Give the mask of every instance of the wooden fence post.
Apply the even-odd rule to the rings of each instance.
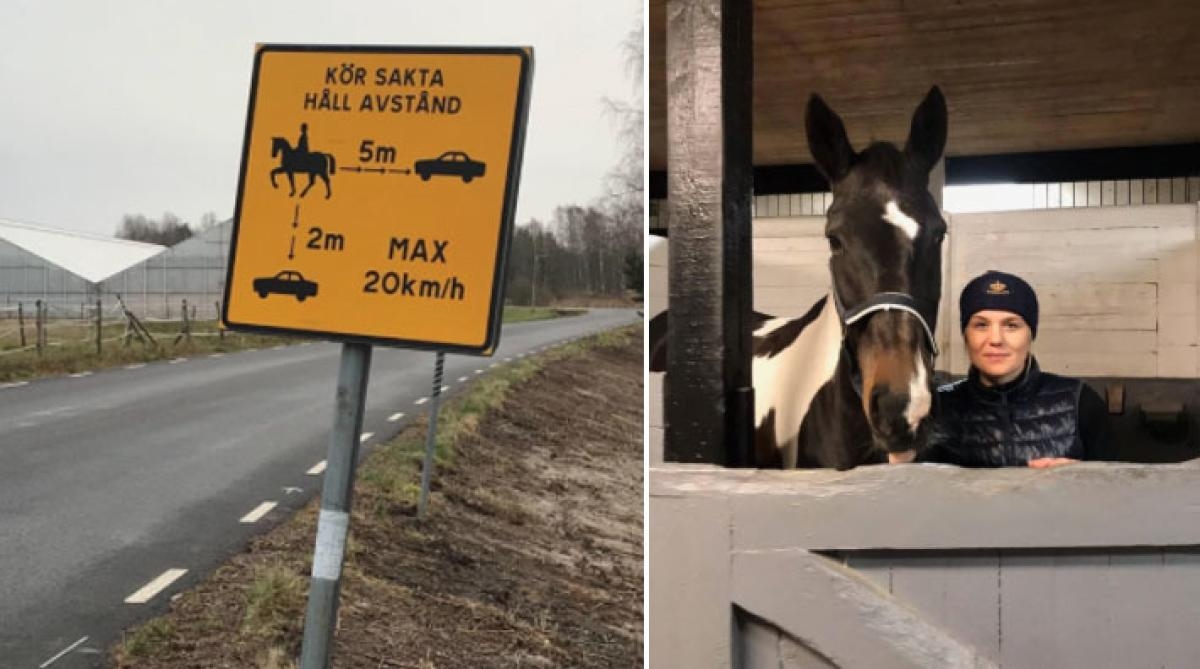
[[[215,302],[217,329],[219,338],[222,342],[225,336],[225,332],[221,322],[220,316],[221,312],[220,301]]]
[[[102,355],[102,300],[98,297],[96,301],[96,353],[98,357]]]
[[[174,345],[178,345],[181,340],[186,340],[186,343],[190,346],[192,342],[191,338],[189,313],[187,300],[183,298],[181,311],[182,315],[182,323],[181,330],[174,341]]]
[[[20,347],[23,348],[26,346],[25,325],[23,315],[23,303],[19,302],[18,305],[18,318],[20,338]]]
[[[39,298],[36,302],[35,330],[36,342],[36,349],[39,356],[43,354],[44,340],[44,329],[43,306],[42,302]]]

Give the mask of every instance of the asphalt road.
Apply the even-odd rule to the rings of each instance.
[[[325,459],[332,419],[340,348],[337,344],[315,343],[268,350],[249,351],[101,371],[87,376],[44,379],[17,386],[0,386],[0,668],[73,668],[102,666],[104,649],[119,637],[120,629],[165,611],[171,595],[204,577],[255,535],[290,515],[319,490],[321,475],[307,473]],[[429,405],[434,354],[376,347],[373,354],[363,432],[365,447],[389,438]],[[637,320],[633,310],[594,310],[578,317],[507,325],[494,358],[447,355],[444,384],[451,394],[495,365],[580,336]],[[188,570],[141,604],[125,601],[152,582]],[[278,504],[252,523],[241,520],[269,501]]]

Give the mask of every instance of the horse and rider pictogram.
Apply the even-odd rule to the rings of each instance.
[[[377,144],[372,140],[363,140],[359,154],[360,162],[378,167],[356,166],[343,167],[344,172],[410,175],[415,172],[422,181],[428,181],[434,176],[458,177],[465,184],[485,175],[486,163],[473,159],[465,151],[454,150],[446,151],[436,157],[415,160],[412,168],[396,168],[386,166],[395,164],[397,151],[395,146]],[[299,195],[302,199],[312,187],[317,177],[321,178],[326,188],[326,199],[330,198],[332,193],[330,178],[336,171],[336,161],[332,154],[309,150],[307,123],[301,123],[299,138],[293,148],[284,137],[273,137],[271,158],[280,157],[280,165],[270,172],[272,187],[278,188],[276,177],[280,174],[286,174],[290,187],[289,197],[295,196],[294,176],[297,172],[308,176],[309,182]]]
[[[336,173],[336,163],[333,154],[310,151],[308,147],[307,124],[303,122],[300,127],[300,136],[295,147],[290,146],[286,138],[277,136],[272,138],[271,158],[280,157],[280,166],[270,172],[272,187],[277,189],[276,176],[282,173],[286,175],[290,186],[289,198],[295,195],[294,175],[298,172],[309,177],[308,185],[300,192],[300,198],[304,197],[314,184],[317,177],[321,178],[325,185],[327,199],[331,197],[330,175]]]

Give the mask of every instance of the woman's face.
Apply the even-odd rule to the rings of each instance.
[[[1000,385],[1016,379],[1024,369],[1032,341],[1031,329],[1021,316],[1011,312],[992,310],[982,310],[972,315],[964,332],[964,338],[972,365],[979,370],[984,385]]]

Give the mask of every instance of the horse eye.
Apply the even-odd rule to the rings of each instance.
[[[838,237],[833,235],[827,235],[826,237],[829,244],[830,251],[835,254],[840,253],[843,249],[842,243]]]

